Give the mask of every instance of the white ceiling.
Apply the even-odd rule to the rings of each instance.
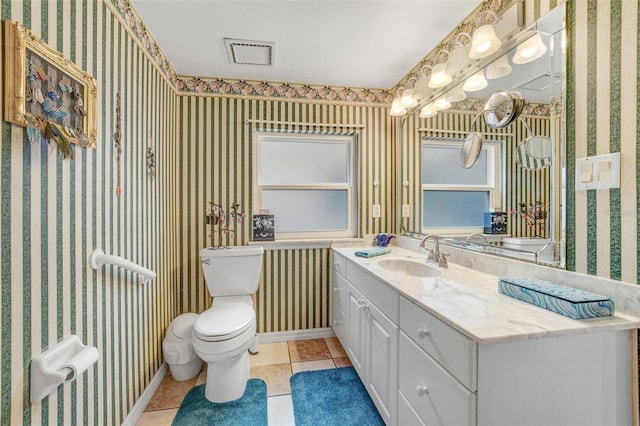
[[[192,76],[389,89],[397,83],[461,21],[479,4],[480,0],[348,1],[328,0],[251,1],[187,0],[131,0],[134,7],[178,74]],[[231,38],[275,42],[275,67],[229,64],[223,38]]]

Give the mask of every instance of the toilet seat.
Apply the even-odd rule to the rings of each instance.
[[[212,342],[228,340],[238,336],[250,328],[255,324],[255,311],[248,304],[239,302],[241,303],[227,303],[215,305],[206,311],[199,315],[193,325],[193,333],[199,340]]]

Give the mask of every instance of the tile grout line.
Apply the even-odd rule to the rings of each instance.
[[[326,338],[316,339],[289,341],[280,343],[285,343],[288,362],[278,362],[266,364],[251,365],[251,369],[269,367],[279,365],[288,365],[289,369],[288,380],[295,373],[309,370],[304,369],[294,372],[294,368],[293,364],[302,364],[316,362],[326,361],[330,360],[334,368],[340,368],[336,362],[336,359],[348,359],[346,353],[337,339],[331,345]],[[177,407],[158,407],[150,410],[146,407],[143,413],[153,413],[156,415],[166,410],[167,416],[173,411],[171,419],[165,419],[173,421],[177,411]],[[312,353],[309,357],[313,358],[318,355],[313,352],[320,352],[323,354],[328,354],[328,358],[312,359],[305,359],[309,354],[301,355],[297,352],[300,346],[306,347],[308,351]],[[291,392],[289,388],[289,392],[278,394],[268,395],[267,399],[285,396],[291,396]],[[201,373],[193,379],[193,384],[188,390],[198,385],[199,379],[206,371]],[[298,361],[292,361],[292,347],[296,353],[295,357],[303,358]],[[164,391],[161,385],[156,391],[154,397]],[[265,377],[257,377],[252,375],[251,378],[260,378],[266,382]],[[273,345],[278,343],[268,343],[264,345]],[[170,372],[166,375],[172,380]],[[258,357],[263,350],[262,349],[255,357]],[[270,354],[266,356],[271,356],[274,354]],[[341,367],[351,365],[347,364]],[[318,345],[322,347],[318,349]]]
[[[278,362],[277,358],[277,354],[270,353],[265,357],[272,357],[274,362],[266,364],[251,365],[251,370],[262,368],[266,368],[279,365],[289,365],[288,380],[296,373],[309,370],[304,368],[294,372],[294,364],[300,365],[305,364],[309,365],[314,362],[331,361],[332,368],[338,368],[350,365],[350,363],[339,366],[336,360],[341,359],[348,359],[347,355],[339,341],[334,337],[331,344],[327,337],[319,339],[299,340],[275,343],[267,343],[263,345],[274,345],[282,343],[286,344],[286,351],[288,362]],[[171,419],[167,418],[162,420],[169,420],[173,421],[179,407],[170,406],[166,407],[157,405],[151,409],[145,408],[144,413],[154,413],[154,415],[159,415],[165,410],[168,416],[173,413]],[[198,385],[202,375],[206,375],[206,369],[198,374],[195,378],[186,383],[193,381],[193,385],[188,388],[185,393],[189,390]],[[291,396],[291,391],[266,396],[268,401],[271,398],[286,396]],[[157,393],[159,399],[162,392],[165,392],[161,385],[156,391],[154,398]],[[255,376],[252,373],[251,378],[259,378],[266,381],[265,377]],[[260,352],[255,356],[257,360],[260,354],[265,351],[261,348]],[[170,371],[166,376],[173,382]],[[324,356],[318,360],[314,358],[318,356]],[[291,358],[301,358],[295,362]],[[297,352],[304,352],[308,352],[301,354]],[[172,388],[177,387],[173,384]],[[254,360],[253,363],[259,362]],[[324,357],[328,354],[328,358]],[[151,400],[148,405],[151,405]]]

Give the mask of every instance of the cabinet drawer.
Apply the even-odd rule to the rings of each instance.
[[[423,423],[429,425],[434,424],[462,426],[463,425],[475,425],[476,407],[476,395],[465,388],[401,331],[399,342],[399,363],[400,367],[399,382],[400,390]]]
[[[426,426],[424,422],[420,418],[408,402],[402,393],[403,392],[399,392],[399,412],[398,425],[405,426]]]
[[[398,324],[398,294],[386,284],[367,272],[357,265],[350,263],[347,269],[347,280],[355,287],[368,299],[375,305],[388,317],[396,324]]]
[[[347,261],[345,257],[334,251],[332,251],[333,257],[332,270],[339,273],[340,274],[344,277],[348,276],[347,275]]]
[[[472,392],[476,391],[477,385],[477,344],[471,340],[443,322],[401,296],[400,301],[400,328],[432,357]]]
[[[332,302],[341,308],[344,313],[346,311],[347,293],[347,281],[338,273],[334,271],[332,275],[332,284],[331,298]]]

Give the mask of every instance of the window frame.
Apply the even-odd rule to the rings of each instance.
[[[482,148],[487,154],[487,183],[482,185],[462,184],[423,184],[421,178],[420,205],[424,206],[425,191],[468,191],[489,192],[489,210],[494,211],[501,211],[504,204],[504,195],[503,186],[505,181],[504,176],[505,165],[502,153],[503,141],[484,139]],[[426,227],[424,223],[424,211],[420,216],[421,232],[425,234],[451,235],[483,233],[483,227],[466,226],[442,228]],[[422,168],[423,157],[422,152],[425,147],[431,147],[455,149],[459,151],[465,139],[453,138],[440,138],[422,137],[420,151],[420,167]]]
[[[262,208],[263,191],[268,190],[347,190],[347,229],[311,231],[291,232],[278,232],[278,217],[275,217],[275,240],[300,239],[309,239],[307,240],[338,238],[351,238],[357,236],[358,228],[357,156],[357,136],[352,134],[329,134],[307,133],[296,133],[273,131],[254,131],[253,136],[253,163],[254,167],[253,188],[253,203],[255,212]],[[347,182],[343,183],[279,184],[265,184],[261,180],[260,160],[262,141],[274,141],[292,143],[331,143],[346,144],[348,152],[347,171]]]

